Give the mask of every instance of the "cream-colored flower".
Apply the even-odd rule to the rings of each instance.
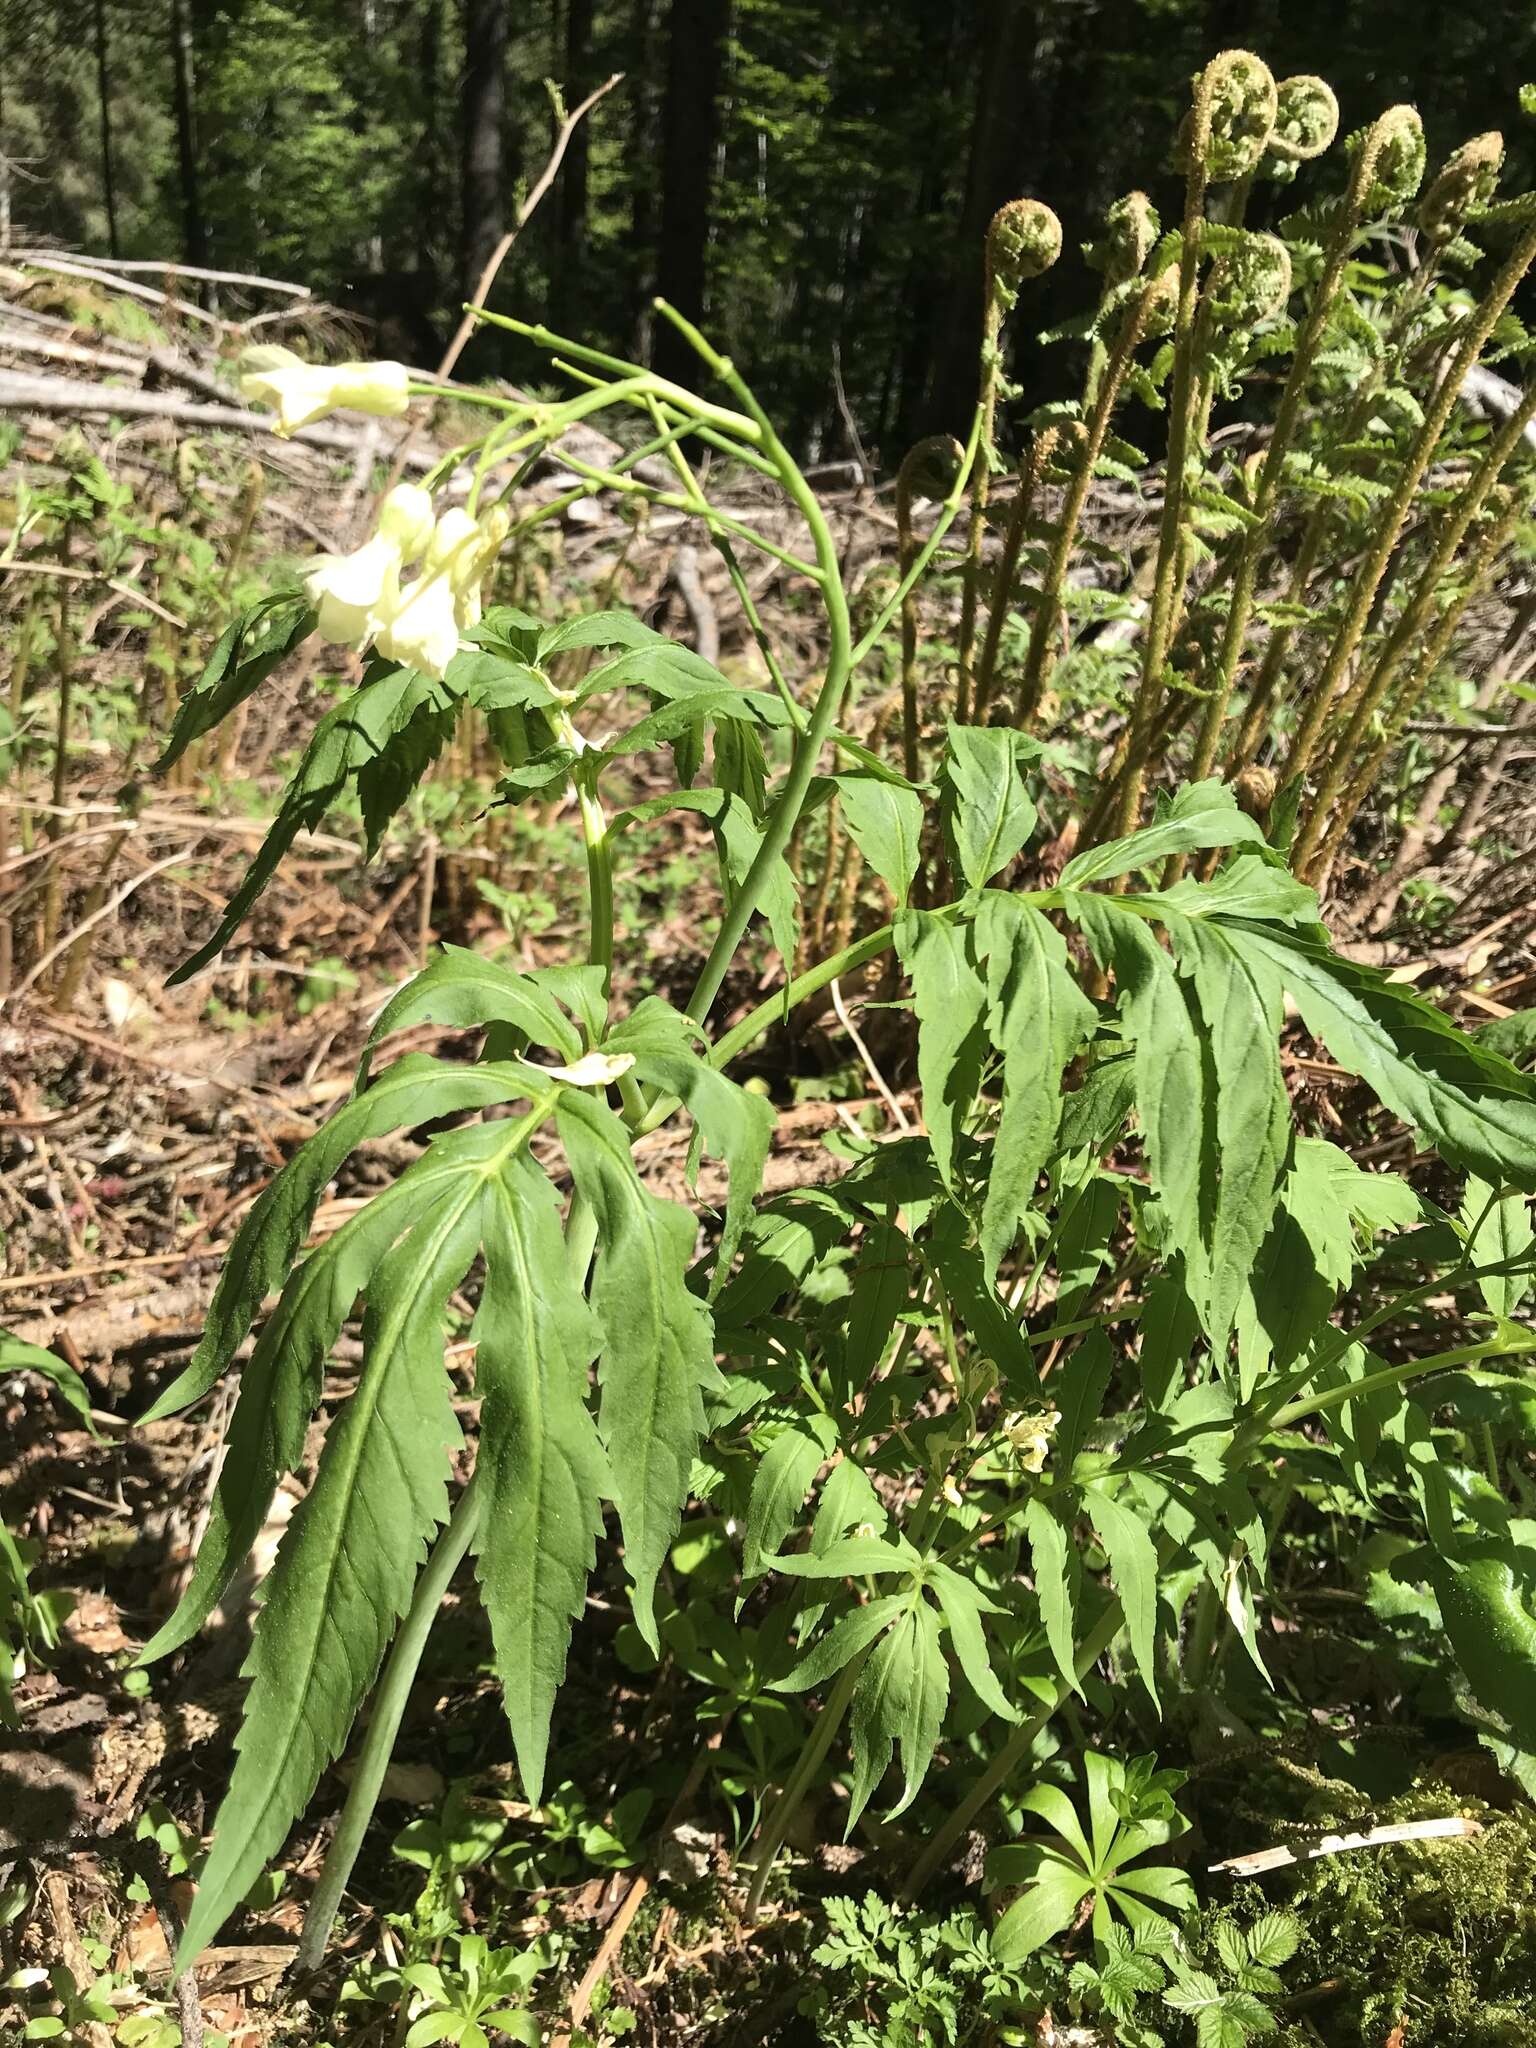
[[[277,435],[286,437],[330,411],[344,408],[384,417],[400,416],[408,409],[410,373],[405,365],[391,361],[365,362],[352,361],[334,365],[308,365],[292,351],[276,345],[263,345],[243,351],[237,376],[243,398],[270,405],[278,411]]]
[[[1023,1470],[1038,1475],[1043,1469],[1053,1437],[1061,1421],[1060,1412],[1052,1407],[1032,1412],[1015,1412],[1005,1417],[1002,1426],[1004,1436],[1015,1453]]]
[[[506,524],[494,514],[481,526],[463,508],[453,507],[440,517],[428,543],[421,576],[410,586],[385,595],[373,617],[378,649],[385,657],[442,679],[463,637],[480,617],[479,584],[490,558],[505,536]]]
[[[420,486],[405,484],[390,491],[381,505],[378,530],[367,542],[347,555],[322,555],[312,565],[305,579],[307,592],[318,613],[318,629],[322,637],[333,644],[361,648],[375,628],[375,620],[398,603],[400,570],[420,557],[433,531],[431,496]]]
[[[378,652],[388,659],[441,680],[457,652],[461,638],[455,591],[447,573],[428,571],[398,595],[392,606],[387,600],[376,617]]]

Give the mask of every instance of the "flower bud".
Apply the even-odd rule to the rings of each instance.
[[[398,416],[407,411],[409,370],[397,362],[347,362],[333,366],[307,364],[293,352],[277,345],[262,345],[244,351],[239,361],[238,381],[243,398],[273,406],[278,411],[277,435],[285,437],[340,406],[378,416]]]

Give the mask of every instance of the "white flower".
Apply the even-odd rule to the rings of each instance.
[[[456,595],[447,573],[426,573],[391,602],[388,592],[376,618],[378,652],[390,660],[441,680],[458,650],[460,637]]]
[[[380,654],[441,680],[463,636],[480,618],[479,585],[489,561],[506,532],[505,515],[492,514],[482,527],[463,508],[453,507],[440,517],[427,546],[422,576],[405,589],[385,592],[373,617]]]
[[[346,555],[323,555],[313,563],[305,579],[307,592],[318,613],[318,631],[327,642],[361,648],[375,627],[375,619],[398,604],[400,568],[420,557],[434,529],[430,495],[419,486],[406,484],[392,490],[381,505],[378,531],[358,549]]]
[[[1043,1469],[1053,1437],[1061,1421],[1060,1413],[1052,1406],[1029,1413],[1017,1412],[1005,1417],[1002,1425],[1004,1435],[1017,1456],[1024,1471],[1038,1475]]]
[[[277,435],[285,437],[339,406],[379,416],[399,416],[407,410],[409,399],[409,370],[398,362],[347,362],[332,366],[308,364],[291,351],[273,344],[247,349],[240,358],[239,385],[243,398],[272,405],[278,412]]]

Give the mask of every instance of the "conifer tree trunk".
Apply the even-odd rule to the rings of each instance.
[[[583,292],[589,192],[589,123],[581,123],[571,138],[553,196],[556,207],[556,245],[551,292],[553,324],[562,331],[573,332],[583,324]],[[590,88],[593,0],[566,0],[563,81],[567,104],[577,103]]]
[[[719,124],[719,98],[730,11],[729,0],[671,0],[663,114],[662,189],[657,268],[658,292],[692,321],[704,317],[711,202]],[[665,374],[686,378],[696,373],[693,353],[669,325],[661,322],[654,335],[656,367]]]
[[[109,253],[114,259],[121,255],[116,204],[110,88],[110,65],[105,0],[94,0],[93,24],[98,100],[103,198],[106,217]]]
[[[506,106],[506,60],[510,19],[509,0],[464,0],[464,63],[460,100],[461,146],[461,283],[466,296],[472,291],[503,232],[506,217],[503,130]]]
[[[171,0],[169,15],[174,109],[177,139],[178,174],[183,220],[183,241],[186,262],[206,266],[209,254],[207,231],[202,209],[196,139],[194,51],[188,0]]]
[[[662,93],[660,80],[661,0],[632,0],[627,65],[630,103],[629,152],[631,167],[654,166],[659,154]],[[651,302],[656,290],[657,184],[654,177],[642,175],[634,167],[629,182],[629,249],[634,267],[631,287],[634,321],[631,354],[643,363],[651,357],[653,318]]]

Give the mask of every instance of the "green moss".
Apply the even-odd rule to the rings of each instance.
[[[1529,1806],[1503,1813],[1429,1779],[1365,1814],[1334,1796],[1342,1789],[1323,1780],[1311,1803],[1310,1822],[1360,1827],[1461,1813],[1482,1822],[1482,1832],[1469,1838],[1391,1844],[1332,1856],[1234,1888],[1229,1903],[1240,1918],[1251,1917],[1265,1903],[1288,1906],[1306,1929],[1302,1949],[1287,1973],[1292,1995],[1279,2010],[1288,2027],[1279,2038],[1293,2048],[1324,2041],[1331,2048],[1378,2048],[1401,2023],[1409,2043],[1457,2044],[1457,2048],[1524,2048],[1536,2032],[1536,1817]],[[1264,1803],[1262,1786],[1255,1786],[1255,1805]],[[1203,1917],[1214,1925],[1220,1908]],[[1295,1780],[1289,1779],[1293,1814]]]

